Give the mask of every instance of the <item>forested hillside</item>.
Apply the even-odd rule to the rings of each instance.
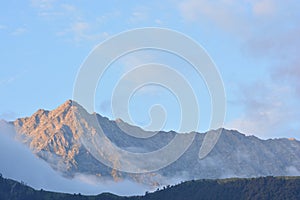
[[[34,200],[53,200],[57,199],[84,200],[160,200],[170,199],[175,200],[188,200],[211,199],[274,199],[272,200],[283,199],[295,200],[300,199],[300,177],[267,177],[247,179],[234,179],[212,180],[205,180],[189,181],[173,186],[168,186],[151,193],[145,192],[147,193],[143,196],[121,197],[107,193],[100,194],[96,196],[86,196],[79,194],[70,194],[58,193],[41,190],[35,190],[22,182],[20,183],[14,180],[3,178],[1,175],[0,180],[0,199],[21,200],[25,200],[29,199]]]

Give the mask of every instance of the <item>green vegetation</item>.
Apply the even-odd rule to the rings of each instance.
[[[274,199],[272,200],[281,199],[286,199],[293,200],[300,199],[300,177],[265,177],[257,178],[239,179],[207,180],[188,181],[174,186],[168,186],[153,193],[146,192],[145,196],[120,197],[109,193],[105,193],[95,196],[86,196],[79,194],[69,194],[50,192],[42,190],[35,190],[23,183],[21,183],[8,179],[3,178],[0,173],[0,199],[21,200],[34,199],[45,200],[67,199],[74,200],[163,200],[167,199],[178,200],[190,200],[213,199],[228,199],[232,200],[237,199]]]

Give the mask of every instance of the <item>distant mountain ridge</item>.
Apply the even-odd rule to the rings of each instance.
[[[130,131],[140,132],[140,134],[145,134],[145,131],[138,127],[132,126],[119,119],[114,121],[95,113],[91,114],[87,113],[83,107],[74,101],[69,100],[52,111],[48,111],[40,109],[30,117],[22,118],[16,120],[12,123],[23,142],[29,146],[35,154],[50,164],[52,168],[63,173],[66,176],[72,177],[77,173],[92,174],[101,178],[119,180],[128,178],[135,181],[153,185],[167,184],[169,179],[187,180],[198,179],[209,179],[233,177],[283,176],[294,175],[300,175],[300,142],[296,140],[282,139],[276,139],[262,140],[254,136],[246,136],[234,130],[219,129],[221,135],[218,142],[208,156],[203,159],[199,159],[198,153],[206,133],[197,133],[193,142],[187,151],[176,161],[170,165],[157,171],[143,174],[125,173],[103,164],[94,157],[82,143],[80,138],[84,132],[92,132],[97,135],[95,124],[91,123],[92,119],[97,119],[108,139],[117,146],[126,150],[139,153],[154,151],[163,147],[171,141],[177,133],[173,131],[167,132],[161,131],[152,137],[146,139],[133,137],[124,133],[123,128]],[[109,155],[108,160],[115,166],[120,165],[118,155]]]

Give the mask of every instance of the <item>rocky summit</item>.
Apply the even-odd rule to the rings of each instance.
[[[106,160],[110,165],[103,164],[91,150],[89,146],[96,145],[94,137],[99,134],[99,126],[105,135],[107,140],[120,149],[136,153],[143,153],[152,152],[160,149],[169,144],[177,134],[183,134],[172,131],[167,132],[161,131],[151,137],[145,138],[139,138],[126,133],[131,132],[135,135],[150,135],[154,132],[148,132],[138,127],[130,125],[120,119],[114,121],[95,113],[89,113],[80,105],[73,101],[69,100],[54,110],[50,111],[40,109],[30,117],[22,118],[16,120],[12,122],[19,137],[36,155],[44,160],[54,169],[60,172],[65,176],[72,177],[79,173],[98,176],[100,178],[117,180],[127,179],[156,186],[162,184],[166,184],[170,180],[214,179],[216,178],[239,177],[280,176],[285,176],[300,175],[300,142],[294,139],[274,139],[262,140],[254,136],[246,136],[234,130],[218,129],[220,130],[212,130],[206,133],[186,133],[186,138],[191,134],[195,134],[195,138],[189,147],[181,157],[171,164],[163,168],[152,172],[142,173],[137,173],[125,172],[118,170],[122,164],[119,154],[113,152],[104,154],[101,150],[101,146],[96,148],[99,155],[104,156]],[[210,153],[202,159],[199,158],[199,151],[206,135],[217,131],[221,133],[220,138]],[[150,165],[152,160],[148,160]]]

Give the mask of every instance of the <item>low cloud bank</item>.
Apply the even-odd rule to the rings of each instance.
[[[120,195],[134,195],[143,194],[150,189],[143,185],[126,180],[120,182],[106,181],[100,181],[96,176],[79,174],[73,179],[68,179],[63,177],[57,172],[52,169],[47,163],[36,156],[24,145],[14,139],[16,135],[13,126],[4,121],[0,121],[0,173],[2,173],[4,177],[24,182],[28,185],[36,189],[41,189],[59,192],[90,194],[99,194],[105,192],[109,192]]]

